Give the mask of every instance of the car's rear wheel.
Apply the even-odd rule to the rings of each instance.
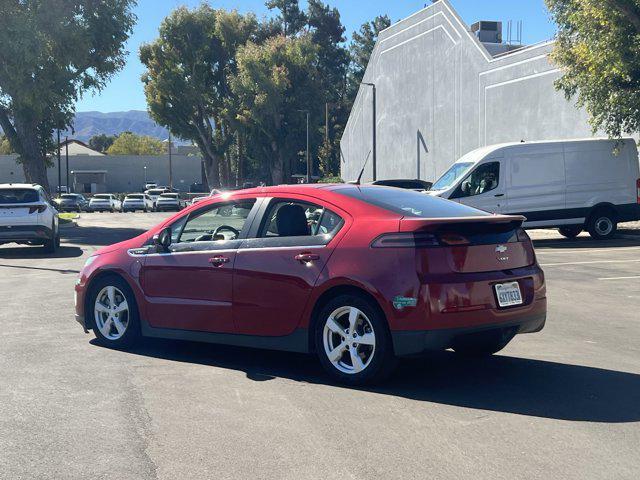
[[[574,239],[575,238],[582,232],[583,228],[582,226],[576,226],[578,225],[574,226],[570,226],[560,227],[559,229],[559,233],[563,236],[570,239]]]
[[[315,341],[316,351],[323,367],[332,377],[340,382],[352,385],[359,385],[381,381],[391,373],[397,364],[393,351],[391,339],[384,316],[378,308],[365,298],[355,295],[340,295],[326,304],[320,311],[315,331]]]
[[[609,239],[615,236],[617,229],[617,221],[613,211],[605,208],[597,210],[591,215],[587,223],[587,230],[592,238],[601,240],[604,239]]]
[[[466,335],[454,340],[453,348],[456,353],[463,356],[474,357],[490,356],[500,351],[506,347],[517,333],[517,328],[505,328]]]
[[[130,347],[137,342],[140,336],[140,329],[138,312],[135,298],[129,286],[120,277],[110,276],[98,280],[96,284],[92,286],[90,299],[87,306],[93,321],[93,331],[98,341],[103,345],[118,348]]]
[[[53,230],[53,234],[52,238],[45,240],[43,245],[45,253],[50,254],[55,253],[60,246],[60,235],[59,231],[54,228]]]

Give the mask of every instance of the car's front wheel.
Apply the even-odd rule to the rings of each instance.
[[[320,311],[315,331],[315,341],[316,351],[323,367],[332,377],[340,382],[355,385],[359,385],[381,381],[391,373],[397,364],[397,360],[394,355],[391,339],[384,316],[377,306],[365,298],[355,295],[340,295],[326,304]]]
[[[92,315],[94,333],[98,341],[103,345],[118,348],[130,347],[137,342],[140,336],[140,329],[138,311],[134,295],[127,283],[119,277],[110,276],[99,280],[92,288],[88,304],[88,314]]]

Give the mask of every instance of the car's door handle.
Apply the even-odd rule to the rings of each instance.
[[[505,195],[503,194],[496,194],[493,196],[498,197],[502,197]]]
[[[223,256],[215,256],[217,257],[210,258],[209,261],[213,266],[219,267],[230,262],[230,258]]]
[[[299,254],[294,257],[297,261],[305,263],[311,262],[315,260],[319,260],[320,256],[316,254],[308,253],[302,253],[300,254]]]

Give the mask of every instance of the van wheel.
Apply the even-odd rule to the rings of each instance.
[[[467,357],[479,357],[492,355],[502,350],[507,346],[517,333],[517,328],[508,328],[504,329],[494,330],[467,335],[462,336],[454,341],[453,350],[459,355]]]
[[[576,238],[583,230],[583,226],[567,226],[563,227],[559,227],[559,233],[563,236],[567,238],[572,239]]]
[[[351,385],[359,385],[380,382],[389,376],[397,364],[397,360],[393,352],[391,337],[384,316],[380,310],[368,300],[356,295],[340,295],[327,303],[319,313],[315,331],[315,346],[321,365],[333,378],[339,382]]]
[[[617,229],[617,221],[614,212],[608,209],[601,209],[594,212],[590,217],[587,223],[587,230],[592,238],[601,240],[604,239],[609,239],[615,236]]]

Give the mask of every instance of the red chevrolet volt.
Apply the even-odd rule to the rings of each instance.
[[[388,187],[348,185],[266,187],[217,195],[188,208],[139,237],[101,249],[87,260],[76,286],[76,317],[86,331],[91,328],[101,343],[120,348],[130,346],[143,336],[188,340],[300,352],[315,352],[324,368],[342,383],[358,384],[379,380],[391,372],[398,357],[451,348],[461,355],[490,355],[502,349],[517,334],[541,331],[546,321],[546,296],[544,275],[537,263],[532,243],[521,226],[524,217],[495,215],[422,193]]]

